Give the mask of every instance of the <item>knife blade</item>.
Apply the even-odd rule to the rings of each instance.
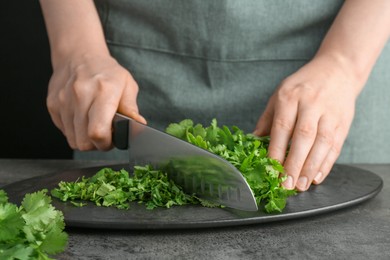
[[[199,197],[231,208],[248,211],[257,211],[258,207],[252,191],[242,174],[231,164],[224,159],[212,153],[166,133],[138,122],[128,117],[117,113],[114,118],[113,123],[113,145],[119,149],[127,149],[129,153],[129,165],[140,165],[151,164],[157,168],[166,170],[168,177],[172,179],[184,189],[189,194],[195,193]]]

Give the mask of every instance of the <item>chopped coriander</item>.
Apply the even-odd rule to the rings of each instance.
[[[196,204],[200,201],[193,196],[184,193],[183,189],[175,184],[172,180],[168,179],[167,174],[160,170],[156,170],[150,165],[144,166],[135,166],[133,176],[129,176],[129,173],[123,169],[118,171],[108,168],[102,169],[90,178],[83,178],[74,182],[60,182],[58,188],[52,189],[52,195],[63,201],[71,200],[72,204],[79,206],[83,205],[73,200],[82,200],[94,202],[97,206],[114,206],[120,209],[127,209],[130,207],[129,202],[135,201],[146,205],[147,209],[152,209],[158,207],[164,207],[169,208],[175,205]]]

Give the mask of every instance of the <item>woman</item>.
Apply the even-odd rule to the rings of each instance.
[[[217,118],[220,124],[235,125],[259,135],[270,135],[269,156],[283,162],[288,177],[284,184],[289,189],[307,190],[312,183],[319,184],[324,180],[339,156],[353,121],[356,101],[366,82],[374,65],[390,34],[390,2],[386,0],[311,1],[301,0],[292,2],[276,1],[158,1],[149,2],[140,0],[95,1],[98,13],[92,0],[71,0],[63,1],[41,0],[52,52],[53,75],[50,82],[47,103],[53,122],[63,132],[72,148],[82,151],[97,149],[106,150],[111,148],[111,124],[114,113],[118,111],[139,121],[160,128],[187,117],[206,125],[213,118]],[[356,125],[356,133],[346,143],[343,153],[346,162],[353,162],[356,150],[362,147],[359,135],[366,134],[367,127],[363,123]],[[291,144],[288,155],[285,159],[286,149]],[[368,144],[370,150],[376,149]]]

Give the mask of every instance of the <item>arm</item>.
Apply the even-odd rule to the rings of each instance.
[[[65,135],[70,146],[74,149],[85,150],[98,149],[105,150],[111,148],[111,125],[114,114],[118,111],[139,121],[146,123],[144,118],[138,114],[136,99],[138,92],[138,86],[130,74],[111,57],[105,41],[101,24],[96,10],[92,0],[40,0],[49,38],[53,70],[53,74],[49,84],[47,103],[48,109],[54,123]]]
[[[110,55],[105,42],[103,31],[96,9],[92,0],[68,0],[64,1],[58,0],[40,0],[41,6],[45,20],[51,48],[52,59],[53,67],[56,67],[62,60],[66,59],[71,55],[83,55],[88,53],[92,53],[100,55]]]
[[[257,124],[255,133],[259,135],[271,134],[271,139],[269,149],[269,156],[283,162],[285,167],[288,178],[284,184],[289,189],[296,188],[301,191],[307,190],[312,183],[319,184],[326,178],[340,153],[353,119],[356,100],[364,85],[379,55],[390,35],[390,0],[347,0],[344,4],[313,59],[303,67],[283,81],[270,99],[266,109]],[[287,157],[285,158],[286,151],[290,141],[291,146]]]
[[[359,92],[363,87],[375,63],[383,48],[387,42],[390,35],[390,1],[384,0],[375,0],[371,1],[365,0],[347,0],[340,11],[328,33],[322,43],[315,57],[327,56],[333,58],[340,63],[344,63],[344,67],[349,67],[361,83],[361,87],[356,89]]]

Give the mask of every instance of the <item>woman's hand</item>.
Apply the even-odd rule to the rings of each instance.
[[[71,148],[84,151],[93,149],[106,150],[112,148],[112,121],[116,112],[118,111],[143,123],[146,123],[145,119],[138,114],[138,109],[136,101],[138,90],[138,86],[128,71],[121,66],[110,55],[104,55],[100,56],[84,54],[76,57],[62,60],[54,66],[54,72],[50,81],[48,91],[47,102],[48,110],[55,125],[64,133]]]
[[[323,41],[313,60],[283,81],[270,100],[265,111],[257,123],[255,134],[264,135],[270,134],[269,156],[283,162],[288,176],[284,184],[286,188],[291,189],[295,187],[301,191],[307,190],[312,183],[319,184],[325,179],[339,155],[353,119],[356,99],[363,87],[379,55],[390,35],[390,1],[386,0],[367,1],[363,0],[347,0],[344,4]],[[285,157],[289,144],[291,144],[287,157]]]
[[[47,103],[48,109],[54,123],[65,135],[69,144],[73,149],[86,150],[98,149],[106,150],[112,147],[112,121],[117,111],[138,121],[146,123],[144,118],[138,114],[138,109],[136,101],[138,90],[138,86],[128,71],[118,64],[111,56],[105,41],[103,30],[93,0],[74,0],[60,1],[40,0],[51,47],[51,57],[53,68],[53,74],[49,84]]]
[[[354,115],[355,103],[362,84],[358,82],[349,68],[340,60],[322,56],[315,58],[295,73],[284,80],[270,99],[266,109],[256,125],[255,135],[270,135],[269,156],[284,163],[287,176],[284,186],[289,189],[296,188],[301,191],[307,190],[312,183],[319,184],[326,178],[339,155],[350,128]],[[285,156],[289,146],[289,151],[287,157]]]

